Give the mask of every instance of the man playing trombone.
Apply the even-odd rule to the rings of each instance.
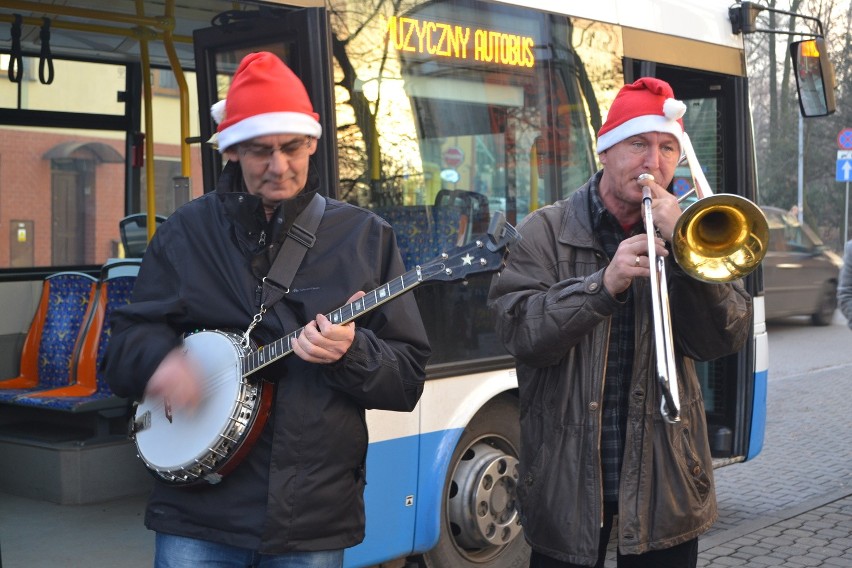
[[[667,190],[683,153],[694,155],[680,119],[686,109],[665,81],[645,77],[620,90],[598,135],[597,150],[604,168],[568,198],[530,214],[519,227],[523,239],[514,246],[503,271],[493,280],[489,300],[496,317],[497,335],[516,360],[521,402],[521,474],[518,490],[525,536],[533,548],[530,568],[602,567],[614,523],[619,567],[696,567],[698,536],[708,530],[717,517],[711,458],[702,395],[693,360],[711,360],[741,350],[752,326],[752,301],[739,281],[712,283],[689,276],[674,260],[669,242],[682,214],[676,198]],[[651,307],[661,302],[671,311],[674,374],[661,381],[657,365],[660,322]],[[654,299],[652,281],[661,278],[662,299]],[[645,228],[646,219],[652,219],[654,227]]]

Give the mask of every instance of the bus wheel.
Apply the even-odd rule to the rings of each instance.
[[[438,544],[421,558],[421,564],[429,568],[463,568],[486,565],[490,568],[517,568],[528,566],[530,551],[522,533],[517,503],[516,488],[519,476],[517,469],[520,440],[519,414],[517,400],[513,397],[505,396],[493,400],[474,417],[462,435],[452,457],[444,490],[440,538]]]

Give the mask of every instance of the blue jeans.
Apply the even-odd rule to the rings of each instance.
[[[159,568],[198,568],[202,567],[235,568],[343,568],[343,550],[307,552],[294,552],[277,555],[267,555],[248,549],[185,537],[161,533],[156,533],[154,567]]]

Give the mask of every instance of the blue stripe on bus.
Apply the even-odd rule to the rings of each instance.
[[[422,436],[421,445],[422,475],[419,484],[417,523],[413,548],[414,553],[422,553],[428,551],[438,543],[440,532],[444,482],[448,474],[448,468],[457,444],[465,428],[457,428],[429,433]]]
[[[367,485],[365,491],[366,513],[366,535],[362,543],[345,551],[344,566],[350,568],[369,566],[411,554],[413,550],[425,551],[437,544],[440,528],[440,516],[443,482],[448,463],[462,429],[453,429],[371,443],[368,450],[367,465]],[[421,455],[423,460],[422,479],[417,472]]]
[[[748,448],[747,461],[755,457],[761,452],[764,441],[766,423],[767,401],[767,389],[768,371],[764,370],[755,373],[754,378],[753,400],[750,438]]]

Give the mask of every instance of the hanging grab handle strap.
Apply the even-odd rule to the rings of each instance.
[[[40,32],[41,49],[40,53],[39,70],[39,78],[41,83],[45,85],[50,85],[54,79],[54,65],[52,55],[50,49],[50,20],[44,16],[42,26]],[[47,73],[45,76],[45,65],[47,68]]]
[[[21,48],[21,38],[22,18],[20,14],[14,14],[14,21],[11,27],[11,47],[10,60],[8,68],[8,78],[13,83],[20,83],[22,78],[23,66],[23,60]]]

